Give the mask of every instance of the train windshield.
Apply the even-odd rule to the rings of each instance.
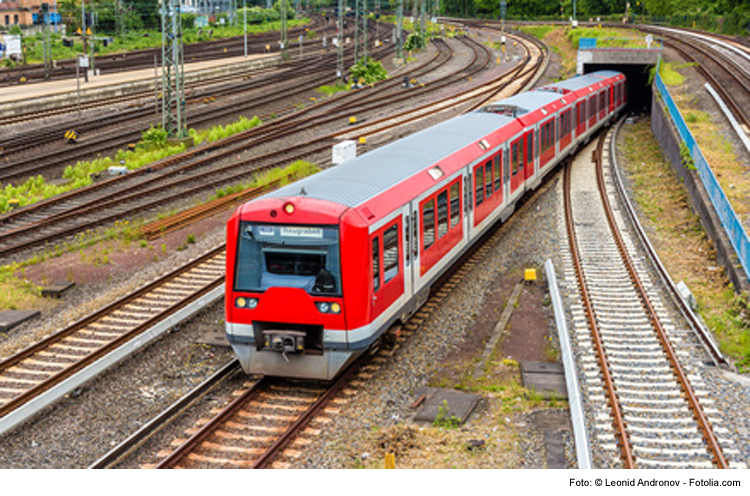
[[[338,226],[307,226],[264,224],[241,222],[235,273],[235,290],[261,292],[272,287],[290,287],[301,288],[313,295],[341,295],[339,233]]]

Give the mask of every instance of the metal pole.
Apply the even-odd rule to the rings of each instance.
[[[246,0],[243,0],[243,5],[244,27],[244,57],[247,58],[248,54],[248,47],[247,24],[247,13]]]
[[[82,23],[81,27],[82,41],[83,53],[85,57],[87,54],[87,46],[86,31],[85,8],[85,1],[81,0],[81,15]],[[88,82],[88,63],[84,71],[85,81]]]
[[[160,102],[159,93],[159,83],[158,70],[157,55],[155,52],[154,57],[154,73],[155,105],[155,114],[158,121],[159,114],[159,100]]]
[[[343,46],[344,42],[343,21],[343,4],[344,0],[338,0],[337,32],[337,69],[336,76],[340,81],[343,77]]]
[[[77,58],[76,70],[77,92],[77,101],[78,119],[79,123],[81,121],[81,117],[80,94],[80,55]]]
[[[403,59],[403,0],[399,0],[397,11],[396,41],[396,59]]]

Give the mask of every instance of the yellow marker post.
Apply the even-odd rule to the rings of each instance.
[[[395,469],[395,454],[393,453],[386,453],[385,456],[385,469]]]
[[[524,280],[527,282],[532,282],[537,280],[537,272],[535,268],[526,268],[524,274]]]

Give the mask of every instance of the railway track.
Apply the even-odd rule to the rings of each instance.
[[[57,60],[57,67],[53,70],[49,79],[44,78],[44,64],[35,64],[0,70],[0,86],[8,86],[18,84],[26,84],[48,80],[70,79],[76,77],[75,59]],[[184,61],[189,62],[210,60],[244,55],[244,36],[220,39],[188,44],[184,45]],[[153,67],[155,55],[161,61],[161,47],[128,52],[95,56],[95,66],[105,73],[121,72]],[[297,38],[310,30],[331,36],[335,29],[335,22],[326,22],[321,16],[311,16],[309,24],[289,29],[290,51],[298,44]],[[266,45],[278,46],[279,38],[278,30],[264,33],[248,34],[248,54],[267,53]]]
[[[591,145],[581,155],[593,152],[595,164],[582,158],[567,168],[565,180],[566,220],[571,260],[566,279],[573,279],[580,302],[573,306],[574,337],[580,351],[577,359],[582,369],[584,395],[588,398],[588,408],[593,419],[590,428],[593,450],[604,468],[729,468],[728,454],[735,453],[722,425],[721,415],[704,389],[700,373],[702,362],[690,357],[707,355],[691,327],[672,316],[627,230],[613,189],[611,173],[603,165],[610,153],[609,134],[602,134],[595,148]]]
[[[140,141],[143,132],[159,120],[155,106],[150,104],[97,116],[80,123],[67,122],[36,129],[32,127],[1,142],[0,183],[18,182],[37,175],[56,177],[65,167],[101,154],[107,155],[130,144]],[[283,108],[273,108],[295,96],[303,96],[331,81],[336,59],[331,56],[312,56],[307,60],[282,67],[275,72],[260,77],[238,74],[233,75],[235,83],[209,87],[201,91],[189,91],[187,97],[187,110],[191,126],[197,128],[208,127],[218,122],[233,120],[239,115],[257,113],[259,108],[272,108],[262,119],[294,111],[295,107]],[[75,129],[80,137],[74,146],[65,145],[62,136],[69,129]],[[378,56],[386,56],[393,48],[379,50]],[[349,51],[347,58],[353,57],[353,52]],[[16,119],[32,117],[27,114]],[[133,98],[137,101],[140,96],[135,94]]]
[[[211,250],[187,264],[165,275],[65,328],[60,330],[10,357],[0,361],[0,433],[9,430],[101,371],[139,348],[152,339],[215,300],[223,294],[225,251],[223,246]]]
[[[719,40],[675,30],[659,30],[654,32],[667,36],[664,44],[676,50],[685,60],[696,65],[700,73],[721,96],[722,100],[728,105],[733,115],[743,127],[746,134],[750,133],[750,55],[747,51],[736,49],[732,51],[726,43]]]
[[[283,380],[264,377],[239,394],[236,399],[204,425],[174,451],[156,464],[154,468],[216,469],[221,468],[266,468],[284,448],[288,446],[308,424],[310,420],[324,408],[349,381],[361,363],[357,363],[329,386],[317,383]]]
[[[463,68],[412,92],[395,91],[384,97],[374,90],[362,90],[347,98],[334,99],[331,104],[311,107],[309,111],[281,118],[223,141],[196,148],[179,156],[164,160],[149,169],[135,172],[121,178],[110,179],[99,184],[11,212],[0,217],[0,258],[7,258],[18,253],[26,253],[32,248],[47,245],[107,223],[128,218],[137,213],[143,213],[180,198],[192,197],[196,192],[207,191],[245,180],[254,173],[327,151],[334,139],[340,138],[342,131],[316,135],[311,132],[327,122],[335,126],[354,111],[382,112],[385,104],[393,106],[418,97],[428,98],[432,91],[447,87],[458,78],[464,78],[482,70],[492,58],[476,43],[468,43],[475,51],[475,57]],[[528,59],[513,72],[505,74],[501,81],[484,87],[479,95],[470,91],[442,99],[404,113],[395,121],[392,115],[357,126],[349,126],[346,132],[374,134],[404,123],[404,115],[412,114],[411,120],[427,116],[455,105],[457,96],[477,100],[497,93],[508,81],[521,75],[527,80],[539,69],[541,61],[540,57],[533,61]],[[305,133],[305,137],[285,153],[275,150],[267,153],[247,151],[252,147],[282,139],[293,140],[298,133]],[[532,69],[521,70],[528,64]]]
[[[220,287],[223,280],[223,246],[213,251],[208,259],[196,261],[187,272],[187,278],[203,285],[202,289],[195,289],[191,297],[188,290],[179,288],[181,276],[174,274],[164,282],[156,282],[123,300],[116,302],[99,312],[4,361],[0,366],[0,397],[4,402],[0,407],[0,421],[3,431],[11,428],[35,413],[41,408],[40,403],[48,404],[83,381],[90,379],[93,373],[89,367],[96,368],[94,363],[124,343],[136,341],[136,348],[141,346],[137,336],[158,320],[162,320],[188,302],[211,292],[222,292]],[[171,308],[162,308],[167,306],[165,300],[174,297]],[[51,357],[52,363],[46,363],[44,357]],[[91,372],[82,378],[81,371]]]

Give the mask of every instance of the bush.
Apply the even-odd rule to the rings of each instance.
[[[417,32],[415,33],[411,33],[404,42],[403,49],[407,51],[419,50],[424,49],[427,45],[427,39],[426,35],[422,33]]]
[[[380,61],[374,60],[368,56],[361,59],[350,69],[350,73],[353,80],[357,82],[362,81],[366,84],[372,83],[389,78],[387,72]]]
[[[156,127],[151,126],[150,128],[142,133],[142,141],[145,146],[151,148],[160,148],[166,146],[167,142],[168,135],[167,131],[160,126]]]

